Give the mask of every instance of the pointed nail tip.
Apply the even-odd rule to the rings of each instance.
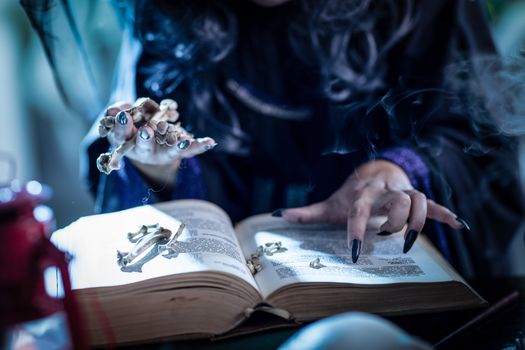
[[[418,234],[418,232],[414,230],[410,230],[407,234],[403,248],[403,253],[406,254],[412,247],[417,238]]]
[[[466,230],[471,231],[470,225],[463,219],[459,217],[456,217],[455,220],[461,224],[463,225]]]
[[[403,247],[403,253],[405,254],[412,248],[413,242],[411,244],[409,241],[405,241],[405,243]]]
[[[278,208],[280,209],[277,209],[271,213],[271,216],[274,217],[282,217],[282,214],[284,210],[283,208]]]
[[[352,254],[352,259],[353,263],[356,263],[359,257],[361,248],[361,241],[357,239],[353,239],[352,242],[351,246]]]

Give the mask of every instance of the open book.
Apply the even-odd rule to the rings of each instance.
[[[399,233],[384,237],[368,233],[357,264],[352,263],[344,228],[324,225],[304,225],[292,224],[268,214],[251,217],[233,227],[226,213],[214,204],[195,200],[180,200],[151,206],[144,206],[113,213],[84,217],[52,235],[52,240],[58,247],[72,255],[70,270],[72,285],[79,302],[90,344],[97,345],[145,342],[166,339],[210,337],[243,331],[243,323],[255,314],[268,313],[283,321],[271,325],[300,323],[351,310],[358,310],[386,315],[430,312],[480,306],[485,303],[422,236],[418,239],[408,254],[402,254],[403,234]],[[122,267],[117,264],[117,251],[129,250],[133,244],[126,235],[142,225],[156,223],[175,232],[184,223],[182,233],[170,250],[161,252],[155,244],[132,264]],[[262,269],[254,273],[248,266],[257,251]],[[244,330],[253,331],[269,326],[251,322],[251,327]]]

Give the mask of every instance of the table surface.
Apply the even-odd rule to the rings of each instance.
[[[525,350],[525,278],[505,278],[505,279],[469,281],[476,291],[492,305],[512,292],[517,291],[521,294],[518,301],[508,306],[477,326],[461,334],[442,344],[439,349],[521,349]],[[388,318],[409,333],[434,344],[463,325],[470,320],[481,313],[483,309],[476,309],[441,313],[391,317]],[[203,340],[179,342],[171,344],[160,344],[153,347],[161,350],[176,349],[189,350],[204,349],[215,350],[238,349],[248,349],[258,350],[275,349],[294,333],[299,328],[288,328],[263,332],[231,339],[216,341]],[[128,349],[140,349],[144,347],[139,346]]]

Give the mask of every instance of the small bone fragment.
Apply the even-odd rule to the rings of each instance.
[[[312,260],[309,264],[310,268],[316,269],[320,269],[321,268],[326,266],[324,265],[320,262],[320,258],[318,256],[316,259]]]
[[[262,245],[257,247],[256,251],[252,254],[251,254],[249,259],[247,259],[246,263],[252,275],[254,275],[258,272],[262,270],[262,264],[260,260],[260,256],[264,253],[264,249]]]
[[[115,124],[115,117],[113,116],[106,116],[102,118],[101,118],[99,122],[98,130],[100,137],[106,137],[113,128]]]
[[[159,110],[159,106],[156,102],[149,98],[141,97],[135,102],[134,106],[124,111],[129,113],[132,117],[134,124],[140,124],[136,126],[141,126],[150,120],[155,113]]]
[[[130,241],[136,239],[137,236],[143,235],[147,234],[150,229],[155,229],[155,230],[159,228],[159,224],[157,222],[156,224],[150,225],[142,225],[138,231],[136,232],[129,232],[127,236]]]
[[[100,155],[97,159],[97,166],[98,170],[106,174],[110,173],[114,170],[120,169],[120,159],[129,151],[135,146],[135,139],[130,139],[122,144],[111,152],[104,153]]]
[[[174,100],[169,99],[165,99],[160,102],[159,110],[151,117],[150,121],[157,123],[163,121],[172,123],[176,122],[179,116],[177,109],[178,105]]]
[[[270,256],[280,251],[282,247],[282,242],[280,241],[276,242],[272,242],[266,243],[265,242],[264,251],[265,254]]]
[[[139,98],[131,108],[125,109],[123,111],[129,113],[132,119],[135,124],[140,123],[144,121],[148,121],[159,109],[159,105],[154,101],[148,98]],[[100,137],[106,137],[113,128],[115,124],[115,116],[111,115],[107,115],[100,119],[98,129]],[[107,109],[106,113],[114,113],[115,115],[119,112],[118,108]]]
[[[119,266],[122,267],[128,266],[135,259],[149,248],[160,240],[165,239],[170,237],[172,233],[171,231],[160,226],[157,230],[148,234],[143,237],[135,244],[130,252],[125,252],[117,251],[117,258]]]
[[[169,125],[166,121],[161,121],[157,123],[157,132],[162,135],[165,135],[167,133]]]
[[[161,252],[168,249],[172,249],[175,244],[176,244],[178,239],[182,233],[185,227],[185,224],[183,223],[182,222],[179,226],[178,230],[172,235],[170,239],[167,243],[163,245],[159,245],[159,251]]]
[[[208,137],[197,139],[177,122],[179,115],[177,109],[177,102],[170,99],[164,99],[158,104],[149,98],[142,98],[136,100],[132,108],[125,109],[119,112],[125,112],[133,121],[134,126],[137,130],[146,125],[153,129],[155,142],[159,145],[169,148],[173,147],[173,151],[168,154],[174,159],[179,157],[179,153],[186,157],[191,157],[209,150],[216,145],[212,139]],[[97,166],[100,171],[108,174],[113,170],[120,168],[120,160],[124,154],[130,150],[134,144],[128,144],[129,140],[110,153],[104,153],[99,156],[97,160]],[[114,129],[116,121],[116,116],[106,116],[99,121],[99,133],[101,137],[107,137],[110,132]],[[115,113],[115,108],[112,108],[111,113]],[[109,109],[106,113],[110,113]]]
[[[247,265],[252,275],[254,275],[262,270],[262,265],[259,258],[252,255],[252,257],[246,261]]]

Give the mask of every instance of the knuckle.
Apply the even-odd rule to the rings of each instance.
[[[359,200],[351,204],[349,212],[349,217],[353,218],[358,217],[363,215],[365,208],[365,206],[363,202]]]
[[[417,191],[416,191],[412,194],[411,198],[412,197],[416,200],[422,201],[426,201],[427,200],[426,195],[421,192]]]
[[[402,194],[396,201],[397,205],[398,205],[404,208],[409,207],[410,207],[411,203],[411,200],[409,196],[405,194]]]
[[[362,198],[364,196],[365,192],[365,190],[363,189],[356,189],[351,191],[350,196],[351,198],[356,200]]]

